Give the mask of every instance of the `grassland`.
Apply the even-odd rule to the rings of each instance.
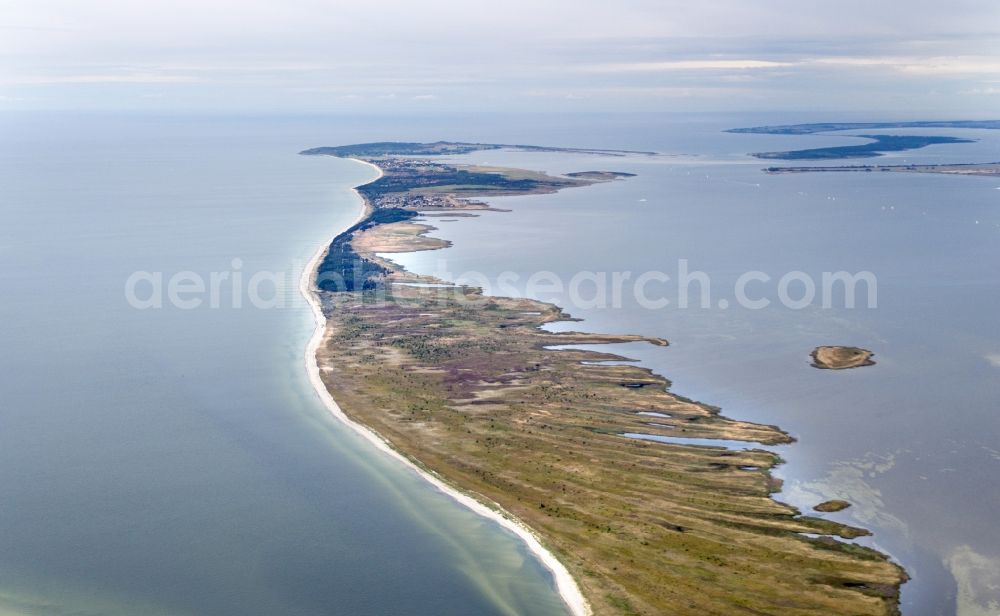
[[[601,362],[622,358],[603,352],[551,348],[556,345],[622,343],[667,345],[666,340],[636,336],[545,332],[541,325],[570,318],[557,306],[524,299],[484,297],[479,289],[445,285],[405,271],[377,253],[435,249],[442,244],[427,235],[433,228],[410,215],[425,211],[426,182],[405,183],[389,177],[390,193],[360,189],[369,201],[369,218],[333,241],[331,268],[348,276],[350,284],[319,291],[329,326],[317,355],[322,379],[347,415],[377,432],[411,460],[485,503],[502,508],[533,528],[576,578],[596,614],[684,614],[884,615],[897,613],[898,589],[906,574],[882,554],[847,541],[868,531],[804,514],[771,498],[779,484],[770,472],[781,460],[766,446],[793,441],[780,428],[725,418],[718,409],[671,393],[666,378],[639,367]],[[519,183],[521,193],[587,185],[597,178],[560,178],[509,170],[490,170],[513,182],[536,181],[531,189]],[[624,437],[626,433],[748,441],[757,444],[743,450],[641,441]],[[495,177],[483,185],[462,184],[464,190],[446,194],[451,206],[428,211],[472,214],[485,206],[462,198],[497,191]],[[392,173],[413,173],[405,163],[370,160]],[[380,214],[379,200],[387,194],[392,212]],[[422,179],[443,189],[432,177]]]

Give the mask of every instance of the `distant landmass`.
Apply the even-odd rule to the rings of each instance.
[[[909,164],[901,165],[862,165],[840,166],[803,166],[769,167],[764,169],[764,173],[773,174],[806,173],[825,172],[894,172],[917,173],[934,173],[939,174],[990,177],[1000,176],[1000,162],[981,163],[936,164],[928,165]]]
[[[925,121],[891,122],[845,123],[814,123],[787,125],[775,125],[729,129],[724,132],[737,133],[799,135],[848,130],[868,130],[894,128],[953,128],[976,129],[1000,129],[1000,120],[961,120],[957,121]]]
[[[506,149],[510,150],[544,152],[564,152],[621,156],[633,154],[653,155],[657,152],[605,149],[588,149],[540,146],[517,144],[502,144],[439,141],[430,143],[410,142],[377,142],[337,146],[328,146],[312,148],[299,153],[303,155],[326,155],[342,157],[418,156],[422,155],[435,156],[464,154],[477,151]]]
[[[854,158],[868,158],[881,156],[886,152],[895,152],[921,148],[936,144],[969,143],[975,140],[946,136],[926,136],[866,134],[850,136],[872,139],[871,143],[858,145],[826,147],[796,150],[752,153],[752,156],[763,159],[796,160],[824,160]],[[975,129],[1000,129],[1000,120],[963,120],[957,121],[870,122],[866,123],[818,123],[764,126],[728,129],[724,132],[745,134],[804,135],[850,130],[898,128],[952,128]]]
[[[818,369],[841,370],[875,365],[875,361],[870,358],[875,354],[868,350],[857,347],[843,346],[819,346],[811,354],[813,361],[811,365]]]
[[[936,144],[970,143],[975,140],[945,136],[911,136],[889,135],[855,135],[858,137],[872,139],[871,143],[857,145],[828,147],[786,151],[753,153],[752,156],[763,159],[798,160],[822,160],[852,158],[866,158],[882,156],[886,152],[893,152],[917,149]]]

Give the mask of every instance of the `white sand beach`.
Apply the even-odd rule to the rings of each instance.
[[[531,529],[494,503],[484,503],[448,484],[440,477],[425,470],[391,447],[389,443],[374,431],[352,420],[344,413],[325,386],[320,376],[320,369],[315,356],[326,335],[326,321],[314,285],[318,268],[328,250],[332,238],[320,247],[307,264],[300,279],[300,292],[312,309],[316,327],[306,347],[304,355],[305,369],[316,392],[332,415],[369,441],[378,449],[406,466],[436,488],[475,513],[496,523],[518,536],[530,550],[553,575],[557,592],[574,616],[589,616],[592,612],[578,585],[564,565],[548,550],[544,547],[538,537]],[[358,159],[350,159],[374,168],[381,178],[382,170],[375,165]],[[367,213],[363,207],[357,218],[351,225],[359,223]]]

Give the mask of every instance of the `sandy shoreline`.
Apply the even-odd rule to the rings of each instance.
[[[574,616],[588,616],[593,612],[574,579],[566,568],[550,551],[545,548],[532,530],[511,515],[496,506],[489,506],[449,485],[439,477],[421,468],[409,459],[391,447],[388,442],[375,432],[351,419],[344,413],[325,386],[321,378],[316,354],[326,335],[326,320],[313,286],[319,265],[323,259],[333,238],[320,247],[307,264],[300,279],[300,292],[309,304],[314,316],[316,327],[305,349],[304,359],[306,372],[317,394],[332,415],[369,441],[377,448],[410,468],[426,481],[478,515],[491,520],[518,536],[530,550],[553,575],[557,592]],[[374,168],[381,178],[382,170],[375,165],[358,159],[350,159]],[[368,212],[364,208],[352,225],[361,221]],[[355,193],[362,198],[355,188]]]

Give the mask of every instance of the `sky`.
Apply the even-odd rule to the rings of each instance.
[[[0,0],[0,109],[24,109],[284,112],[639,111],[894,111],[898,115],[1000,117],[1000,3],[996,0],[688,0],[506,0],[336,1],[325,0]]]

